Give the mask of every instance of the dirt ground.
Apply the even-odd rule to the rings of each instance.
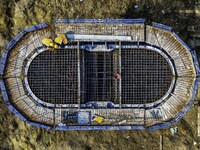
[[[7,42],[22,29],[45,21],[50,24],[51,24],[54,18],[147,18],[147,23],[156,22],[172,26],[175,32],[177,32],[186,42],[190,36],[186,29],[190,25],[194,25],[198,23],[200,19],[199,8],[200,10],[200,3],[196,0],[123,0],[48,0],[0,0],[0,49],[2,50]],[[73,131],[61,131],[45,130],[37,127],[31,126],[21,121],[8,110],[0,99],[0,149],[29,150],[35,149],[40,150],[46,149],[53,150],[114,150],[158,150],[159,148],[160,136],[163,136],[163,149],[166,150],[170,149],[173,150],[194,150],[200,149],[200,140],[197,136],[197,107],[193,107],[184,117],[181,121],[173,125],[178,127],[178,133],[174,136],[172,136],[168,128],[155,131]],[[186,129],[186,133],[181,133],[181,129]]]

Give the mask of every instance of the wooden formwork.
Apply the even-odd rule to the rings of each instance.
[[[56,34],[64,33],[73,32],[76,34],[84,34],[88,35],[88,34],[107,35],[126,36],[131,36],[133,37],[133,41],[144,41],[144,25],[140,24],[133,25],[123,24],[116,24],[118,25],[112,24],[94,24],[96,25],[90,24],[68,24],[58,23],[60,24],[56,24],[55,27]]]

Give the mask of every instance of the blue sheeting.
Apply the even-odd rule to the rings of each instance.
[[[152,26],[156,28],[162,29],[163,30],[170,31],[171,33],[172,27],[165,25],[157,23],[152,23]]]
[[[11,112],[13,112],[20,120],[25,121],[26,121],[26,118],[17,111],[11,104],[7,104],[7,106]]]
[[[35,25],[31,27],[27,28],[22,31],[26,32],[31,32],[44,28],[48,27],[49,25],[45,23],[40,23],[42,24]]]
[[[174,123],[178,122],[188,111],[192,106],[193,104],[194,98],[195,100],[196,93],[198,89],[198,85],[200,81],[200,79],[197,78],[195,81],[194,86],[193,84],[192,98],[191,98],[189,103],[182,109],[174,119],[171,120],[173,121],[162,123],[163,124],[159,124],[146,128],[149,130],[155,130],[160,129],[165,127],[170,126]]]
[[[12,49],[16,44],[25,34],[25,33],[26,32],[22,31],[16,35],[6,46],[6,48],[8,51]]]
[[[7,54],[8,55],[6,50],[2,50],[1,54],[0,65],[0,75],[3,75],[4,70],[7,58]]]
[[[58,126],[54,129],[57,130],[141,130],[146,129],[142,126],[67,126],[62,125]]]
[[[172,32],[175,37],[186,47],[190,52],[191,50],[185,42],[174,32]]]
[[[169,122],[165,122],[165,123],[158,124],[147,128],[149,131],[150,129],[150,131],[159,129],[170,126],[173,124]]]
[[[199,64],[197,59],[196,52],[195,51],[190,49],[184,41],[174,32],[173,31],[173,35],[187,48],[191,53],[193,60],[194,66],[195,64],[196,74],[199,75],[200,75],[200,71]]]
[[[58,23],[98,23],[113,24],[145,24],[143,23],[147,20],[146,19],[140,18],[138,19],[56,19],[54,20],[55,24]]]
[[[36,25],[25,29],[23,30],[14,37],[6,46],[6,48],[8,51],[13,48],[22,37],[28,32],[32,32],[49,26],[47,25],[49,24],[43,23]]]
[[[7,103],[9,101],[7,93],[4,82],[1,78],[0,81],[0,85],[2,97],[4,102]]]
[[[195,81],[194,86],[193,84],[192,98],[191,98],[189,103],[183,108],[181,112],[179,112],[179,114],[171,121],[174,123],[178,121],[186,114],[188,110],[192,107],[193,103],[194,100],[198,89],[198,87],[200,80],[198,77]]]
[[[27,122],[28,124],[42,128],[47,129],[52,129],[52,127],[45,125],[40,124],[35,122]]]
[[[192,59],[193,57],[193,62],[195,66],[197,76],[199,76],[200,74],[200,70],[198,60],[196,55],[196,51],[194,49],[192,52],[191,50]]]

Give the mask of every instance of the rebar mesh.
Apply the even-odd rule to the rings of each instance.
[[[111,52],[85,52],[85,83],[86,89],[85,94],[86,92],[86,101],[111,101],[113,100],[112,96],[112,92],[113,74],[113,53]]]
[[[169,64],[160,54],[154,51],[146,49],[121,49],[121,91],[122,97],[121,104],[142,104],[154,102],[162,97],[167,91],[171,83],[172,76]],[[38,55],[33,61],[30,66],[28,74],[28,79],[30,87],[35,95],[43,101],[55,104],[73,104],[78,103],[78,64],[77,49],[60,49],[54,52],[46,51]],[[85,103],[89,101],[111,101],[117,104],[119,103],[119,80],[114,77],[119,71],[119,61],[120,59],[119,50],[115,50],[111,52],[89,52],[84,50],[80,50],[80,81],[81,103]]]
[[[169,64],[168,63],[163,57],[163,56],[156,52],[151,50],[145,49],[123,49],[121,53],[122,57],[121,59],[122,61],[122,103],[129,104],[142,104],[154,102],[162,97],[168,90],[171,83],[172,76]]]
[[[77,54],[77,50],[75,49],[60,49],[53,52],[49,51],[45,51],[39,54],[32,62],[29,69],[28,74],[28,79],[29,85],[32,91],[37,97],[43,101],[50,103],[57,104],[74,104],[78,103],[77,100],[78,81],[77,72],[78,61]]]

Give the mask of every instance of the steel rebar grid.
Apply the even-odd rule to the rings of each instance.
[[[154,51],[152,51],[148,49],[123,49],[122,52],[122,103],[125,104],[144,104],[154,102],[160,99],[168,90],[171,84],[172,76],[169,64],[168,63],[160,54]]]
[[[32,62],[29,68],[28,75],[28,79],[29,85],[31,89],[36,96],[43,101],[50,103],[57,104],[77,104],[78,102],[78,74],[77,72],[78,68],[77,49],[59,49],[53,52],[49,51],[45,51],[39,54]]]

